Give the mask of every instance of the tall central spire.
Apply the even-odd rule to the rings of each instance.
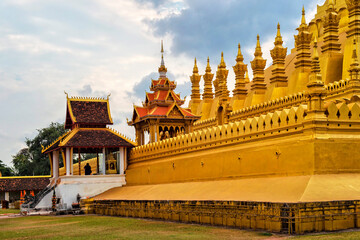
[[[158,70],[160,75],[160,78],[166,78],[166,76],[167,68],[165,66],[163,54],[164,54],[163,41],[161,41],[161,64]]]

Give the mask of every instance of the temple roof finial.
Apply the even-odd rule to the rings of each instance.
[[[306,24],[304,25],[308,25],[306,23],[305,13],[305,9],[303,4],[302,12],[302,16],[301,25]]]
[[[283,43],[281,34],[280,29],[280,23],[278,23],[277,28],[277,34],[275,39],[275,43],[276,47],[278,45],[282,45]]]
[[[209,57],[207,59],[207,64],[205,72],[210,73],[211,71],[211,69]]]
[[[333,9],[335,6],[334,0],[329,0],[328,7],[329,9]]]
[[[222,51],[221,56],[221,61],[219,67],[220,68],[226,68],[226,65],[224,59],[224,55]]]
[[[163,40],[161,40],[161,64],[158,70],[160,75],[160,77],[166,77],[166,75],[167,69],[166,69],[163,55],[164,51],[163,46]]]
[[[257,37],[257,42],[254,56],[257,57],[259,56],[260,58],[262,55],[261,47],[260,42],[260,38],[258,34]]]
[[[194,64],[193,71],[194,75],[196,73],[198,73],[197,61],[195,57]]]
[[[213,80],[214,74],[211,73],[211,70],[209,56],[207,59],[207,64],[206,68],[205,73],[203,76],[204,82],[204,86],[203,99],[205,100],[209,99],[213,99],[212,78]]]
[[[238,45],[238,52],[236,60],[236,62],[242,62],[244,59],[243,55],[242,55],[240,43]]]

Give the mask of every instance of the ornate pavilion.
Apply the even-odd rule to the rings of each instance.
[[[150,89],[152,93],[146,92],[146,97],[142,107],[138,106],[134,106],[133,116],[131,121],[128,122],[129,125],[135,127],[136,135],[136,140],[139,146],[146,144],[145,139],[145,133],[149,133],[149,141],[150,143],[174,137],[180,134],[191,133],[193,123],[201,117],[193,114],[190,109],[180,107],[184,104],[184,100],[180,98],[180,94],[175,93],[176,83],[168,79],[166,75],[167,69],[165,66],[163,54],[163,42],[161,45],[161,64],[158,70],[159,74],[159,80],[152,80]]]
[[[52,176],[56,178],[59,177],[59,155],[61,154],[66,171],[66,176],[74,175],[74,154],[78,156],[77,160],[78,174],[81,175],[81,171],[84,166],[81,166],[81,153],[92,153],[96,154],[96,169],[91,170],[93,173],[102,175],[109,174],[124,174],[126,168],[127,156],[127,149],[137,145],[119,133],[107,127],[107,125],[112,125],[113,123],[110,112],[109,101],[109,96],[107,99],[81,98],[69,98],[67,95],[67,104],[65,128],[70,130],[60,137],[54,142],[42,150],[42,152],[49,155],[52,171]]]

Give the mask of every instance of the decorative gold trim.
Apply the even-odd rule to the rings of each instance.
[[[147,115],[152,115],[158,107],[156,107]]]
[[[99,102],[106,102],[110,99],[105,98],[95,97],[76,97],[72,96],[71,98],[67,98],[71,101],[84,101]]]
[[[110,104],[108,100],[107,102],[107,107],[109,119],[112,125],[113,123],[112,116],[111,115],[110,108],[109,104]],[[109,94],[108,98],[110,96]]]
[[[184,118],[185,116],[185,115],[181,108],[178,106],[176,102],[175,102],[168,111],[166,115],[167,117],[174,108],[176,106],[183,116]]]
[[[46,147],[44,149],[44,146],[41,152],[43,153],[49,149],[51,147],[57,142],[61,140],[63,138],[72,131],[68,131],[66,132],[62,135],[59,137],[54,141]]]
[[[74,135],[78,132],[80,128],[76,128],[72,130],[71,130],[69,135],[64,138],[59,144],[60,147],[63,147]]]
[[[67,98],[68,112],[69,110],[70,117],[74,124],[76,121],[76,119],[74,115],[73,116],[73,112],[71,106],[71,102],[70,104],[71,100],[72,99]]]
[[[0,177],[0,179],[14,179],[19,178],[23,179],[30,178],[49,178],[52,176],[50,175],[44,175],[40,176],[18,176],[4,177]]]

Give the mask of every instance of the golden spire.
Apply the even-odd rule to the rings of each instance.
[[[161,40],[161,64],[158,70],[158,71],[160,75],[160,77],[166,77],[167,68],[165,66],[163,54],[164,53],[163,44],[163,40]]]
[[[255,51],[255,57],[259,57],[257,56],[261,57],[262,55],[261,47],[260,42],[260,38],[258,34],[257,36],[257,43]]]
[[[209,100],[213,99],[212,78],[213,80],[214,74],[211,73],[211,70],[209,56],[207,59],[207,66],[205,72],[205,73],[203,76],[204,82],[204,86],[203,99],[205,100]]]
[[[240,42],[238,45],[238,52],[236,60],[237,64],[239,62],[243,62],[244,58],[242,54],[241,49]]]
[[[305,26],[306,27],[307,26],[306,22],[305,11],[304,5],[303,4],[302,12],[302,16],[301,23],[300,27]]]
[[[311,60],[310,45],[312,37],[312,33],[309,32],[309,28],[305,20],[305,10],[303,6],[301,25],[297,29],[299,34],[294,36],[295,40],[295,44],[297,52],[295,66],[295,68],[298,68],[303,67],[301,68],[311,67]]]
[[[226,64],[225,64],[223,52],[221,54],[221,61],[219,67],[220,68],[226,68]]]
[[[209,58],[208,56],[207,60],[207,64],[205,72],[207,73],[211,73],[211,68]]]
[[[281,47],[283,43],[281,34],[280,29],[280,23],[278,23],[277,30],[277,34],[275,40],[275,46],[281,45]]]
[[[270,51],[273,61],[272,76],[270,79],[270,83],[275,85],[277,87],[286,87],[287,85],[287,77],[285,74],[285,60],[287,52],[287,48],[283,48],[283,43],[280,31],[280,24],[278,24],[277,29],[277,35],[274,43],[275,47]]]
[[[194,73],[198,73],[197,61],[195,57],[194,63],[193,72]]]
[[[229,92],[227,89],[227,78],[229,70],[226,69],[226,65],[224,59],[224,55],[222,51],[221,56],[221,61],[218,67],[216,74],[216,78],[214,82],[215,90],[215,97],[220,96],[224,96],[226,95],[229,96]],[[225,95],[221,92],[225,89],[226,89],[226,91]],[[219,87],[223,85],[221,84],[224,84],[224,87]]]
[[[198,73],[198,70],[196,58],[195,59],[194,61],[193,74],[190,78],[192,85],[191,103],[195,103],[200,101],[200,86],[199,84],[201,77]]]
[[[328,6],[329,10],[330,8],[334,8],[335,6],[334,0],[329,0]]]
[[[251,66],[253,70],[254,76],[252,83],[251,89],[258,93],[265,93],[266,87],[265,79],[264,74],[264,70],[266,65],[266,61],[267,60],[263,59],[262,54],[259,35],[257,35],[257,43],[254,55],[255,57],[253,61],[251,61]]]
[[[245,99],[246,95],[247,95],[247,91],[245,87],[245,80],[244,75],[247,69],[247,65],[243,63],[244,58],[241,52],[241,48],[239,43],[238,46],[238,52],[236,60],[236,64],[233,68],[236,78],[235,79],[235,87],[233,91],[233,96],[241,99]]]

